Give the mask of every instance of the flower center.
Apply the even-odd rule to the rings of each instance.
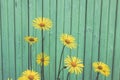
[[[34,78],[34,76],[33,75],[29,75],[28,78],[29,80],[33,80]]]
[[[77,64],[75,62],[71,62],[72,67],[76,67]]]
[[[68,44],[72,43],[69,41],[71,40],[66,39],[65,42]]]
[[[45,24],[43,23],[38,24],[41,26],[39,27],[45,27]]]
[[[98,66],[98,69],[102,70],[104,68],[102,66]]]
[[[44,58],[41,58],[41,62],[44,62]]]
[[[34,41],[34,38],[30,38],[29,41]]]

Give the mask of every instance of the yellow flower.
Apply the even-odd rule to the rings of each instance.
[[[43,61],[44,62],[44,66],[47,66],[49,63],[49,55],[48,57],[45,53],[44,56],[44,60],[42,57],[42,53],[41,53],[37,55],[37,59],[36,62],[41,65],[42,65]]]
[[[33,25],[36,29],[45,30],[49,30],[52,26],[52,21],[50,19],[46,18],[42,18],[38,17],[40,18],[35,18],[33,21]]]
[[[38,38],[29,36],[26,36],[25,39],[25,41],[29,43],[31,45],[34,43],[38,42]]]
[[[64,61],[66,65],[65,65],[69,70],[70,73],[74,73],[75,71],[75,74],[78,74],[82,72],[83,70],[84,65],[81,63],[82,61],[76,57],[72,57],[68,56]]]
[[[71,35],[66,34],[62,34],[60,38],[61,42],[67,47],[71,49],[74,48],[76,48],[75,38]]]
[[[40,76],[39,76],[38,72],[36,72],[32,70],[27,70],[23,72],[21,77],[18,78],[18,80],[40,80]]]
[[[93,67],[96,73],[97,72],[98,72],[104,75],[105,76],[109,76],[110,72],[110,69],[108,65],[102,62],[95,62],[93,63]]]

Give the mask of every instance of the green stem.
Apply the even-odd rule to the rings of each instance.
[[[67,68],[67,67],[64,66],[61,70],[60,68],[60,71],[58,73],[60,74],[63,70]]]
[[[69,80],[70,73],[68,71],[67,78],[66,80]]]
[[[30,68],[32,71],[32,45],[30,45]]]
[[[30,71],[30,49],[28,52],[28,68]],[[30,44],[28,44],[28,49],[30,46]]]
[[[64,45],[61,53],[59,66],[58,73],[57,80],[60,80],[59,75],[60,77],[60,71],[61,73],[60,69],[61,71],[60,67],[61,69],[62,58],[65,46]]]
[[[98,72],[95,80],[98,80],[99,76],[99,72]]]
[[[31,70],[32,70],[32,45],[29,44],[29,48],[28,59],[28,69]]]

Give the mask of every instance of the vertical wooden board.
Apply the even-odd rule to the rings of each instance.
[[[109,0],[102,0],[102,7],[101,20],[101,30],[100,34],[101,32],[100,37],[100,54],[99,58],[100,56],[100,61],[104,62],[105,64],[106,62],[107,52],[106,54],[107,50],[107,35],[108,23],[108,19],[109,5]],[[100,75],[99,79],[102,80],[100,79],[104,80],[104,76],[102,75]]]
[[[34,18],[35,20],[36,16],[36,0],[29,0],[29,27],[28,25],[29,29],[29,35],[32,36],[36,37],[35,32],[36,34],[36,29],[33,27],[32,22]],[[38,43],[36,43],[32,45],[32,52],[31,50],[32,54],[32,69],[35,70],[36,66],[36,52],[37,54],[35,47],[36,49],[36,44]],[[30,52],[30,47],[29,50]]]
[[[9,62],[10,66],[9,67],[10,72],[9,75],[10,73],[9,77],[15,80],[15,53],[14,55],[15,51],[14,40],[14,2],[15,1],[11,0],[12,1],[8,0],[8,16],[7,14],[8,18],[8,41],[9,47],[8,45],[9,51]]]
[[[109,77],[106,77],[106,80],[112,80],[112,76],[113,74],[112,70],[113,62],[113,56],[114,52],[113,54],[114,44],[114,40],[115,26],[115,22],[116,8],[116,0],[111,0],[109,6],[109,10],[110,8],[109,12],[109,16],[108,29],[108,36],[107,49],[107,62],[105,62],[109,65],[111,72],[110,71],[111,75],[110,73]]]
[[[41,44],[37,44],[40,42],[40,37],[36,36],[39,35],[37,33],[39,32],[40,34],[40,31],[35,29],[32,24],[34,22],[31,22],[31,26],[33,27],[34,31],[34,36],[38,38],[38,42],[34,45],[34,54],[33,52],[34,56],[33,63],[34,64],[34,68],[36,72],[39,72],[39,70],[37,70],[37,65],[36,60],[38,52],[38,50],[37,52],[38,48],[40,49],[42,47],[37,47],[37,46]],[[33,19],[37,18],[37,1],[39,0],[36,0],[34,3],[35,7],[35,11],[34,9],[35,12],[35,15]],[[40,4],[40,3],[39,2],[39,4]],[[39,7],[40,7],[40,6],[39,5]],[[39,52],[40,52],[41,51],[39,51]],[[40,70],[40,67],[39,68]]]
[[[29,17],[28,12],[28,0],[22,0],[21,4],[22,3],[21,9],[22,7],[22,26],[21,24],[22,28],[22,36],[21,34],[22,44],[23,44],[22,47],[22,55],[23,59],[22,57],[23,61],[22,64],[23,62],[22,66],[23,64],[23,71],[27,70],[28,68],[28,44],[24,39],[27,35],[28,37],[28,15]]]
[[[71,13],[71,0],[64,0],[64,24],[63,22],[64,30],[65,35],[66,34],[70,34],[71,20],[71,16],[72,18]],[[69,54],[70,56],[70,49],[66,47],[64,51],[64,60]],[[67,75],[68,73],[68,69],[64,69],[64,79],[62,80],[66,80]],[[65,65],[65,64],[64,63],[64,65]]]
[[[93,34],[92,39],[93,37],[92,44],[92,59],[91,66],[93,63],[94,62],[98,61],[98,53],[99,49],[98,51],[99,45],[99,36],[100,22],[100,15],[101,11],[100,13],[101,9],[101,0],[98,1],[94,0],[94,10],[93,19],[94,17],[93,21],[94,19],[93,24],[94,22],[93,30]],[[95,80],[96,76],[96,74],[97,74],[94,70],[92,66],[92,75],[91,80]]]
[[[7,17],[8,13],[8,4],[7,0],[3,0],[1,1],[2,9],[1,15],[2,25],[2,53],[3,57],[2,55],[3,59],[3,80],[7,80],[7,79],[9,76],[9,56],[8,43],[8,15]]]
[[[1,46],[2,40],[1,31],[1,27],[0,28],[0,66],[1,64],[0,69],[0,80],[2,80],[3,73],[2,72],[2,44]],[[0,27],[1,25],[1,24],[0,22]],[[1,20],[0,19],[0,21],[1,21]]]
[[[3,77],[2,70],[2,50],[1,49],[2,47],[0,42],[0,65],[1,63],[0,70],[0,79],[2,80],[2,75]],[[1,38],[0,41],[1,43]]]
[[[15,0],[15,45],[16,53],[15,51],[16,59],[16,77],[17,79],[20,75],[21,77],[22,69],[22,60],[23,62],[22,57],[22,42],[23,38],[21,37],[22,33],[21,34],[22,29],[21,31],[22,27],[22,23],[21,19],[22,17],[21,4],[22,4],[20,0]]]
[[[41,17],[42,17],[42,0],[37,0],[36,3],[36,18]],[[37,44],[36,45],[37,47],[36,50],[37,48],[36,55],[37,58],[37,54],[41,53],[41,40],[42,42],[41,35],[41,31],[40,30],[36,30],[36,35],[38,38],[39,39]],[[40,64],[39,66],[36,62],[36,67],[37,73],[38,71],[41,75],[40,71],[41,73],[40,67],[41,69]]]
[[[79,26],[78,24],[79,28],[79,30],[78,35],[79,33],[78,38],[78,44],[80,44],[76,47],[78,47],[78,56],[82,61],[84,58],[84,39],[85,33],[84,35],[85,25],[85,13],[86,1],[84,0],[80,0],[79,3],[79,18],[78,16],[79,20],[78,18],[79,22]],[[83,73],[79,75],[78,78],[78,79],[82,80],[83,79],[82,75],[83,77]]]
[[[118,46],[119,46],[120,35],[119,37],[120,34],[118,30],[120,29],[120,27],[118,25],[117,27],[116,31],[117,29],[116,34],[116,42],[115,45],[116,43],[115,47],[116,46],[115,48],[114,59],[113,72],[113,80],[119,80],[119,66],[120,68],[119,62],[119,58],[120,56],[119,51],[120,51]]]
[[[119,10],[120,6],[120,1],[118,0],[117,0],[116,7],[116,11],[117,9],[116,14],[116,18],[115,22],[116,20],[115,28],[116,26],[115,31],[115,37],[114,50],[114,56],[113,69],[113,76],[112,80],[119,80],[120,73],[119,72],[120,66],[119,62],[120,63],[119,61],[120,53],[119,54],[120,50],[119,48],[120,42],[119,44],[120,38],[120,22],[119,24],[120,18],[120,8]]]
[[[75,38],[77,45],[76,49],[73,49],[71,55],[72,56],[76,56],[77,58],[77,52],[79,44],[78,43],[78,18],[79,4],[79,0],[73,1],[75,0],[72,0],[72,5],[71,9],[72,7],[71,12],[72,16],[71,21],[72,19],[71,24],[72,22],[71,27],[71,33]]]
[[[48,31],[44,31],[44,39],[45,37],[44,42],[44,51],[49,57],[50,53],[49,48],[50,50],[49,45],[49,41],[50,43],[49,38],[49,32],[51,29]],[[49,5],[50,0],[43,0],[43,17],[48,18],[49,18],[50,14],[49,15],[49,11],[50,3]],[[50,75],[48,72],[50,67],[50,63],[49,65],[45,67],[45,75],[46,73],[45,79],[49,80],[48,79],[50,78],[49,74]],[[51,59],[51,58],[50,57],[50,59]]]
[[[107,51],[107,38],[108,24],[108,19],[109,5],[109,0],[102,0],[102,4],[101,8],[102,6],[101,17],[101,26],[100,39],[100,53],[99,51],[100,56],[98,57],[100,57],[100,61],[104,62],[105,63],[106,63]],[[100,80],[104,80],[105,77],[102,75],[100,75],[99,78]]]
[[[86,42],[85,47],[86,45],[85,50],[85,62],[84,75],[84,80],[88,80],[91,79],[91,70],[92,66],[91,68],[92,64],[91,66],[92,51],[92,38],[93,34],[92,36],[93,30],[93,18],[94,4],[94,0],[89,1],[91,0],[87,0],[86,4],[87,6],[87,7],[86,11],[87,9],[86,14],[86,38],[85,42],[86,40],[85,44]]]
[[[79,47],[78,40],[78,29],[79,31],[78,26],[78,18],[79,4],[79,0],[74,1],[76,0],[71,0],[72,5],[71,6],[71,33],[75,38],[77,45],[77,47],[76,48],[71,50],[71,56],[76,56],[77,58],[77,53],[78,55],[77,51],[78,53],[78,45]],[[72,79],[76,80],[78,78],[76,76],[78,75],[72,74],[71,73],[71,77],[70,80],[74,80]]]
[[[63,32],[63,20],[64,20],[64,0],[57,0],[56,4],[57,3],[57,7],[56,10],[57,10],[57,15],[56,14],[57,22],[56,22],[57,26],[56,26],[57,28],[56,28],[56,31],[57,31],[57,36],[56,36],[57,44],[56,44],[56,50],[57,52],[56,52],[57,63],[56,63],[56,66],[57,66],[57,71],[56,71],[58,76],[58,68],[59,68],[59,63],[60,63],[60,55],[61,55],[61,52],[63,47],[63,44],[61,44],[61,42],[60,42],[60,37]],[[61,80],[63,80],[63,72],[61,72],[60,77]],[[61,69],[63,67],[63,63],[64,62],[63,59],[62,59]],[[62,57],[62,58],[64,58]],[[64,49],[65,50],[65,49]]]
[[[3,69],[2,65],[3,67],[2,62],[2,21],[1,16],[2,18],[1,13],[2,8],[1,4],[1,0],[0,2],[0,66],[1,64],[0,69],[0,80],[2,80],[3,75],[2,71],[3,73],[3,71],[2,67]]]
[[[55,51],[56,45],[55,47],[56,41],[55,37],[56,39],[56,27],[57,29],[56,24],[56,0],[50,0],[50,18],[52,21],[52,25],[53,23],[52,29],[50,31],[50,35],[49,33],[50,37],[49,39],[50,43],[49,45],[50,51],[50,65],[49,63],[50,67],[50,71],[49,72],[50,76],[49,80],[56,80],[56,55],[55,57],[56,53]]]

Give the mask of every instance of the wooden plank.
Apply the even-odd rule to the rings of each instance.
[[[29,29],[29,34],[28,32],[29,36],[33,36],[36,37],[35,33],[36,35],[36,29],[33,27],[32,22],[36,17],[36,0],[29,0],[29,13],[28,11],[29,15],[29,27],[28,25]],[[32,45],[32,69],[35,70],[36,66],[36,52],[37,54],[35,47],[36,49],[36,44],[38,43],[36,43]],[[29,51],[30,53],[30,49],[29,47]]]
[[[95,1],[97,0],[94,0],[94,12],[93,16],[94,20],[93,18],[94,22],[93,30],[93,34],[92,39],[93,37],[92,44],[93,44],[92,49],[92,63],[91,64],[94,62],[98,61],[98,54],[99,48],[98,50],[99,46],[99,35],[100,31],[99,33],[100,25],[100,19],[101,15],[100,17],[101,9],[101,0]],[[92,67],[92,75],[91,80],[95,80],[97,72],[96,74],[95,72]]]
[[[92,69],[91,65],[92,67],[91,63],[92,51],[92,38],[93,34],[92,36],[93,28],[93,18],[94,4],[94,0],[89,1],[91,0],[87,0],[86,3],[86,21],[85,25],[86,23],[85,27],[86,25],[86,30],[84,31],[86,31],[85,35],[86,33],[86,37],[85,40],[86,38],[85,43],[85,54],[84,52],[85,56],[84,54],[85,58],[85,62],[84,75],[84,80],[88,80],[91,79],[91,67]]]
[[[23,62],[22,63],[23,67],[22,65],[23,69],[23,71],[24,71],[28,69],[28,43],[24,40],[25,36],[28,36],[28,15],[29,17],[28,12],[28,0],[22,0],[21,4],[22,2],[21,10],[22,8],[22,17],[21,15],[22,19],[21,17],[22,23],[21,27],[22,25],[22,36],[21,34],[22,44],[23,44],[22,47],[22,56]],[[24,60],[25,60],[25,61],[24,62]]]
[[[109,5],[109,0],[102,0],[102,4],[101,17],[101,26],[100,39],[100,53],[99,51],[100,56],[98,57],[100,57],[100,61],[104,62],[105,64],[106,62],[107,53],[106,55],[107,49],[107,37],[108,33],[107,35],[108,27],[108,19]],[[99,78],[101,80],[101,79],[104,80],[105,77],[102,75],[100,75]]]
[[[3,72],[2,69],[2,36],[1,31],[2,33],[1,28],[0,26],[0,65],[1,63],[0,70],[0,80],[2,80],[3,73],[1,72]],[[1,22],[0,24],[1,26]],[[0,19],[0,21],[1,21],[1,20]]]
[[[84,41],[85,33],[84,35],[85,25],[85,12],[86,4],[86,0],[80,0],[79,5],[79,30],[78,35],[79,33],[78,38],[78,44],[80,44],[76,47],[78,47],[78,56],[82,61],[84,58],[84,43],[85,39]],[[83,80],[83,71],[82,74],[79,75],[77,79]],[[83,60],[83,62],[84,62],[84,61]]]
[[[113,62],[113,56],[114,52],[113,54],[114,46],[114,37],[115,33],[114,35],[115,31],[115,23],[116,9],[116,0],[112,0],[108,3],[110,3],[109,6],[109,16],[108,21],[109,19],[108,26],[108,34],[107,32],[108,36],[107,49],[107,63],[109,66],[111,70],[111,75],[110,73],[109,77],[106,77],[106,80],[112,80],[112,76],[113,74],[112,70]]]
[[[55,45],[57,41],[56,40],[56,27],[57,29],[56,24],[57,26],[56,22],[57,24],[56,19],[56,0],[50,0],[50,18],[52,21],[53,25],[51,30],[50,31],[50,35],[49,33],[50,37],[49,40],[50,42],[49,46],[50,52],[50,65],[49,63],[50,67],[50,71],[49,72],[50,76],[49,80],[56,80],[57,73],[56,72],[56,53],[55,48],[56,50],[56,45]]]
[[[38,17],[42,17],[42,0],[37,0],[36,3],[36,19]],[[42,38],[41,40],[41,34],[40,30],[36,30],[36,34],[35,34],[38,38],[39,39],[37,44],[36,45],[37,47],[35,48],[37,49],[36,52],[37,50],[36,55],[37,58],[37,54],[41,53],[41,42]],[[41,72],[40,67],[41,69],[40,64],[39,66],[36,62],[36,71],[38,71],[41,75]]]
[[[9,52],[9,56],[8,54],[9,58],[9,69],[10,73],[9,74],[9,78],[11,78],[15,80],[15,71],[16,67],[15,69],[16,66],[15,63],[16,65],[15,60],[15,53],[14,55],[15,51],[14,39],[15,41],[14,36],[14,25],[15,27],[14,22],[14,0],[10,0],[12,1],[8,0],[8,41],[9,47],[8,45]]]
[[[9,76],[9,56],[8,43],[8,13],[7,15],[8,11],[8,4],[7,0],[3,0],[1,1],[2,5],[1,3],[2,7],[1,17],[2,21],[2,31],[5,31],[3,32],[2,33],[2,53],[3,57],[2,55],[3,59],[3,64],[4,62],[3,67],[3,80],[6,80]]]
[[[114,39],[115,37],[114,48],[114,55],[113,59],[114,57],[113,68],[113,75],[112,80],[119,80],[120,72],[119,74],[120,64],[119,59],[120,55],[119,51],[120,53],[119,44],[120,46],[119,40],[120,42],[120,30],[119,32],[120,28],[120,22],[119,24],[120,18],[120,8],[119,10],[120,6],[120,1],[118,0],[117,0],[116,5],[116,15],[115,24],[116,22],[115,27],[115,35]]]
[[[71,50],[71,56],[76,56],[77,58],[78,52],[78,45],[79,47],[78,40],[78,29],[79,31],[78,22],[78,18],[79,14],[78,16],[79,6],[79,0],[74,1],[76,0],[71,0],[72,5],[71,6],[71,33],[75,38],[77,45],[77,47],[76,48]],[[77,75],[73,74],[71,74],[71,76],[70,80],[74,80],[72,79],[77,80]]]
[[[3,62],[2,59],[2,21],[1,16],[2,18],[1,13],[1,11],[0,13],[0,65],[1,63],[0,70],[0,80],[2,80],[3,76],[3,72],[2,65],[3,67],[2,62]],[[0,2],[0,12],[2,9],[1,6],[2,8],[1,4],[1,0]]]
[[[60,61],[60,57],[62,49],[63,49],[63,45],[60,41],[60,37],[63,32],[63,25],[64,21],[63,23],[64,17],[64,0],[57,0],[56,4],[57,6],[56,11],[57,11],[56,15],[57,13],[56,18],[56,25],[57,23],[56,28],[56,33],[57,31],[56,35],[57,33],[56,38],[57,41],[56,46],[56,56],[57,60],[56,65],[57,69],[56,67],[57,70],[56,71],[58,76],[58,70]],[[63,72],[61,72],[60,77],[61,80],[63,80]],[[63,66],[63,62],[64,64],[63,58],[62,56],[62,60],[61,69]]]
[[[1,11],[0,14],[0,65],[1,63],[0,70],[0,80],[3,80],[3,66],[2,61],[3,63],[2,59],[3,61],[2,56],[2,21],[1,16],[2,18],[1,13]],[[1,5],[2,5],[0,0],[0,11],[2,10],[2,6]]]
[[[49,38],[50,40],[49,33],[49,32],[51,29],[48,31],[44,31],[44,38],[45,36],[44,43],[44,50],[47,55],[50,55],[50,43]],[[43,0],[43,17],[48,18],[50,17],[50,13],[49,11],[50,7],[49,9],[50,5],[50,0]],[[50,68],[50,64],[44,68],[45,70],[45,74],[46,74],[45,78],[46,80],[50,79],[50,73],[48,73],[48,72]],[[51,57],[50,60],[51,62]]]
[[[22,33],[22,20],[21,22],[22,18],[21,20],[22,16],[22,12],[21,8],[22,4],[20,0],[15,0],[15,48],[16,62],[16,78],[18,78],[21,74],[23,72],[22,67],[23,66],[22,63],[23,62],[22,57],[22,43],[23,37],[21,37]]]
[[[71,0],[65,0],[64,3],[64,24],[63,22],[64,29],[64,33],[69,34],[70,34],[71,20]],[[70,56],[70,49],[66,47],[64,51],[64,60],[69,54]],[[68,74],[68,70],[66,68],[64,71],[64,80],[66,80],[67,74]]]

